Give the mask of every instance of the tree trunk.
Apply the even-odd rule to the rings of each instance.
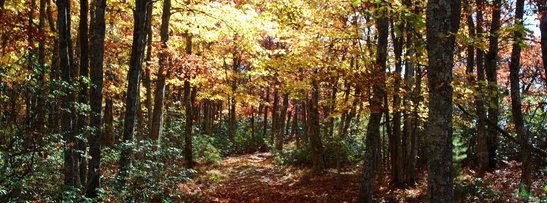
[[[330,114],[334,114],[336,111],[336,102],[338,87],[338,81],[336,81],[333,85],[331,94],[330,103]],[[329,119],[328,124],[328,136],[333,137],[334,135],[334,120],[335,120],[333,116],[332,115]]]
[[[312,95],[308,105],[309,109],[309,113],[307,123],[308,121],[309,144],[311,153],[312,169],[313,173],[318,174],[322,173],[325,168],[326,168],[324,158],[324,151],[321,140],[320,133],[320,128],[319,109],[318,105],[319,99],[319,91],[320,93],[318,82],[314,80],[312,83]]]
[[[93,26],[93,51],[91,57],[91,78],[92,84],[90,101],[91,107],[91,127],[94,128],[94,134],[89,138],[90,152],[91,158],[88,173],[88,186],[86,190],[86,196],[91,197],[97,197],[97,190],[100,186],[100,179],[101,143],[102,139],[101,118],[102,103],[103,97],[102,93],[103,83],[103,64],[105,40],[105,22],[106,0],[95,0],[95,14]]]
[[[427,42],[427,49],[429,61],[428,73],[427,71],[430,103],[429,101],[428,123],[426,128],[427,150],[428,156],[428,201],[433,203],[440,202],[447,203],[454,202],[454,184],[453,180],[454,172],[452,164],[452,88],[451,84],[452,80],[452,73],[455,42],[455,33],[457,33],[459,26],[461,3],[460,1],[441,0],[429,0],[427,4],[426,16]]]
[[[276,137],[275,148],[280,152],[282,151],[283,147],[284,136],[285,124],[285,120],[287,112],[288,104],[289,104],[288,93],[285,93],[283,97],[283,101],[282,108],[280,112],[280,115],[278,119],[276,131]]]
[[[308,140],[309,134],[309,121],[308,113],[309,111],[307,103],[307,99],[301,102],[302,108],[302,116],[303,134],[302,139],[306,145],[308,143],[309,139]]]
[[[387,49],[389,30],[389,25],[387,17],[381,17],[376,20],[376,26],[378,30],[378,37],[376,61],[372,75],[377,81],[372,85],[373,93],[370,102],[370,114],[369,121],[367,126],[365,158],[366,162],[363,168],[363,175],[361,179],[361,183],[358,200],[359,203],[369,203],[373,202],[373,195],[375,187],[375,179],[379,163],[377,162],[379,158],[378,149],[377,149],[380,145],[380,123],[382,118],[383,108],[382,104],[385,96],[384,87],[385,89],[385,77],[387,54]]]
[[[415,154],[413,157],[413,150],[416,143],[413,138],[414,132],[413,134],[414,125],[416,125],[413,112],[415,108],[417,111],[417,102],[413,101],[414,106],[411,106],[411,100],[420,95],[415,96],[415,92],[418,87],[418,84],[413,90],[412,87],[416,81],[411,77],[417,77],[414,73],[416,68],[414,62],[406,59],[405,64],[404,83],[405,88],[409,93],[403,97],[403,106],[409,109],[403,112],[403,125],[402,136],[406,137],[407,143],[402,147],[406,151],[404,159],[406,163],[404,168],[406,179],[406,183],[411,184],[415,183],[415,175],[416,159]],[[414,48],[411,48],[413,44],[411,40],[414,40],[414,36],[410,33],[408,35],[407,45],[409,49],[407,52],[407,57],[413,56],[416,52]]]
[[[264,107],[263,118],[263,136],[265,136],[267,135],[268,119],[268,110],[269,102],[270,90],[268,86],[266,89],[266,94]]]
[[[192,88],[189,81],[187,79],[184,83],[185,107],[186,116],[185,131],[185,136],[184,134],[185,139],[184,154],[186,162],[185,163],[187,168],[193,168],[194,166],[192,146],[192,131],[194,112],[194,106],[193,106],[196,94],[196,87]]]
[[[479,175],[481,175],[486,171],[488,160],[488,147],[487,143],[488,135],[488,130],[486,124],[486,111],[485,107],[484,94],[483,92],[485,88],[483,84],[485,80],[484,55],[484,51],[477,48],[477,55],[476,59],[477,71],[477,96],[475,97],[475,101],[476,111],[478,116],[477,129],[477,139],[476,154],[478,159],[479,167]],[[483,33],[483,15],[482,11],[483,7],[483,1],[477,1],[477,9],[476,20],[477,18],[476,35],[481,37]]]
[[[489,85],[489,91],[493,92],[497,92],[497,77],[498,45],[499,31],[501,24],[500,20],[501,18],[501,0],[494,0],[494,4],[492,16],[492,20],[490,32],[488,53],[486,54],[485,69],[487,78]],[[488,135],[485,141],[480,139],[477,141],[486,143],[487,151],[487,158],[483,157],[479,157],[479,174],[480,173],[493,170],[496,164],[496,159],[497,139],[498,133],[496,129],[490,128],[488,130]],[[497,125],[499,121],[499,97],[495,94],[489,97],[488,103],[490,107],[488,109],[488,119]],[[485,152],[481,152],[478,156],[483,156]],[[489,162],[481,162],[480,160],[486,160]],[[484,146],[485,144],[478,144]]]
[[[40,72],[38,76],[38,81],[40,85],[44,85],[46,81],[45,80],[46,64],[45,57],[45,40],[39,40],[38,51],[38,60],[39,68]],[[38,96],[36,107],[37,120],[36,121],[37,131],[42,133],[44,132],[45,108],[43,108],[45,103],[44,99],[46,95],[42,91]],[[45,29],[44,31],[45,26],[46,16],[46,0],[40,0],[39,11],[39,20],[38,33],[45,36],[46,34]],[[0,15],[1,18],[1,12]]]
[[[290,136],[289,132],[290,132],[292,117],[292,111],[288,111],[287,114],[287,120],[286,122],[284,136],[288,135]]]
[[[296,140],[296,145],[297,149],[300,149],[300,142],[298,128],[298,106],[296,103],[294,106],[294,113],[292,122],[291,133],[290,135],[291,137],[294,136]]]
[[[81,79],[89,77],[89,56],[88,52],[89,48],[88,25],[88,0],[81,0],[80,3],[79,41],[80,45],[80,78],[78,78],[79,83],[81,87],[79,94],[78,101],[81,104],[88,104],[88,88],[87,84],[83,83]],[[79,112],[77,123],[77,133],[80,137],[77,139],[78,145],[78,157],[80,165],[80,178],[82,185],[86,185],[87,176],[86,172],[87,168],[86,163],[86,157],[85,153],[87,149],[84,139],[87,133],[84,128],[87,124],[86,112]]]
[[[402,35],[403,35],[405,27],[403,25],[399,25],[398,28],[401,34],[395,36],[395,28],[393,25],[391,29],[391,34],[393,42],[395,59],[394,89],[393,98],[393,115],[392,136],[390,139],[390,147],[391,151],[392,179],[392,183],[398,186],[405,182],[406,175],[404,171],[404,167],[403,163],[407,161],[402,157],[406,154],[404,150],[409,143],[406,136],[401,136],[401,99],[399,95],[401,82],[402,62],[402,55],[404,39]],[[385,112],[388,114],[390,112]],[[386,105],[387,108],[387,102]]]
[[[72,113],[75,107],[71,104],[75,101],[74,91],[66,89],[66,96],[63,96],[61,119],[61,127],[63,136],[65,141],[64,158],[64,181],[65,185],[77,187],[77,177],[79,165],[75,148],[76,144],[75,133],[75,115]],[[73,58],[71,46],[72,42],[70,30],[71,26],[70,11],[70,1],[66,0],[57,0],[58,14],[57,22],[59,38],[58,41],[59,61],[59,65],[61,72],[61,79],[68,84],[73,84],[74,71],[73,66]]]
[[[104,135],[101,143],[105,146],[114,146],[115,142],[114,130],[113,125],[114,118],[113,117],[113,102],[112,98],[106,98],[105,103],[104,115],[103,119],[104,127]]]
[[[147,118],[146,123],[149,130],[152,125],[153,110],[152,101],[152,96],[151,73],[151,67],[150,67],[152,51],[152,42],[153,38],[152,27],[152,15],[153,5],[154,1],[149,3],[147,8],[146,33],[147,31],[146,50],[146,55],[145,57],[146,67],[141,74],[143,78],[142,83],[146,90],[146,94],[145,105],[147,109]]]
[[[185,110],[186,115],[185,132],[185,152],[186,168],[193,168],[194,164],[192,146],[192,130],[194,118],[196,114],[195,110],[196,108],[194,105],[197,90],[196,86],[192,88],[190,82],[189,78],[188,76],[184,82],[184,88]],[[190,34],[186,34],[186,54],[191,56],[192,52],[192,38]]]
[[[128,82],[128,89],[126,99],[126,106],[122,147],[119,163],[119,172],[118,174],[122,179],[121,183],[122,187],[125,183],[125,178],[128,174],[127,173],[131,163],[133,148],[133,141],[137,108],[139,97],[140,69],[142,69],[146,32],[145,28],[147,11],[146,6],[151,1],[147,0],[136,0],[136,8],[134,12],[135,21],[134,25],[133,38],[130,61],[130,65],[127,78]]]
[[[547,82],[547,3],[546,1],[538,0],[538,4],[539,10],[538,8],[540,21],[541,43],[543,64],[545,71],[545,79]]]
[[[516,30],[513,35],[513,44],[511,56],[510,69],[511,99],[513,124],[515,124],[517,136],[521,144],[521,157],[522,161],[521,186],[520,190],[523,192],[529,193],[531,188],[531,173],[532,169],[531,164],[531,152],[528,146],[529,140],[525,127],[521,101],[520,84],[519,71],[520,73],[521,44],[523,41],[523,37],[522,33],[525,30]],[[523,26],[524,0],[516,0],[515,21],[515,25]]]
[[[169,38],[169,27],[171,12],[171,0],[164,0],[163,5],[162,17],[162,21],[160,31],[160,36],[162,52],[161,50],[160,52],[159,62],[160,66],[157,75],[157,80],[155,92],[154,103],[154,108],[153,112],[150,133],[150,138],[155,141],[159,141],[161,136],[163,121],[163,111],[164,105],[165,89],[166,79],[168,76],[170,71],[169,62],[168,42]]]
[[[234,139],[236,135],[237,128],[236,113],[236,106],[237,108],[236,99],[237,84],[238,78],[237,79],[238,73],[238,69],[240,65],[240,60],[237,55],[238,54],[233,54],[233,58],[232,71],[233,74],[231,84],[232,95],[230,95],[230,102],[228,126],[228,135],[231,141],[234,141]]]
[[[279,111],[279,97],[277,87],[274,91],[273,98],[272,117],[272,132],[270,136],[270,143],[273,145],[276,140],[275,139],[278,133],[278,129]]]

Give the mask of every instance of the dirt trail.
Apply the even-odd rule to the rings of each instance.
[[[204,169],[198,169],[203,175],[199,177],[198,184],[199,189],[203,194],[195,201],[202,202],[220,202],[224,203],[247,202],[352,202],[356,196],[358,186],[357,179],[354,174],[345,174],[341,176],[342,189],[335,188],[336,176],[332,173],[327,173],[321,176],[313,176],[309,175],[309,170],[295,167],[277,165],[273,163],[273,156],[269,153],[257,153],[226,158],[220,164]]]

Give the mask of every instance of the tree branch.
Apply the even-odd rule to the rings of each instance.
[[[523,145],[517,139],[513,137],[506,131],[501,128],[490,120],[489,119],[485,119],[485,120],[488,125],[488,126],[493,127],[499,132],[506,138],[511,141],[519,145]],[[533,146],[529,143],[527,143],[527,147],[528,147],[535,153],[539,156],[540,160],[543,160],[544,157],[547,157],[547,152],[544,151]],[[460,105],[462,104],[456,104],[456,105],[463,113],[473,117],[476,116],[472,114],[465,110],[463,106]]]

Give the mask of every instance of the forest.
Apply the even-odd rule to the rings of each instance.
[[[547,28],[547,1],[543,0],[0,0],[0,202],[323,202],[423,202],[440,203],[463,202],[547,202]]]

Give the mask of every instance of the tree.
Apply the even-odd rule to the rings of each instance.
[[[158,71],[158,76],[156,86],[154,101],[154,108],[152,118],[150,134],[150,138],[153,140],[158,140],[160,137],[162,129],[163,117],[164,100],[165,94],[165,89],[166,79],[168,75],[170,70],[169,63],[169,49],[168,45],[169,35],[169,22],[171,14],[171,0],[164,0],[163,6],[162,17],[162,21],[160,31],[161,49],[159,61],[160,67]]]
[[[531,173],[532,169],[531,162],[531,151],[529,145],[529,139],[525,128],[522,110],[521,94],[519,72],[520,72],[521,46],[523,38],[522,34],[523,30],[524,0],[516,0],[515,19],[515,25],[517,28],[513,34],[513,45],[511,54],[510,71],[511,100],[512,112],[512,118],[516,128],[516,133],[521,145],[521,150],[520,150],[522,162],[521,183],[521,192],[530,192],[531,186]]]
[[[132,44],[129,69],[127,77],[128,83],[128,87],[126,99],[126,106],[124,126],[122,141],[122,150],[119,162],[119,170],[118,174],[122,180],[122,185],[125,183],[124,180],[131,164],[131,157],[133,150],[133,141],[136,117],[137,107],[139,96],[140,70],[142,69],[145,43],[146,33],[145,24],[146,26],[147,5],[151,2],[148,0],[136,0],[136,8],[134,12],[134,20],[133,40]]]
[[[89,77],[89,53],[88,20],[88,15],[89,11],[88,6],[88,0],[82,0],[80,3],[79,41],[80,45],[80,63],[79,72],[80,74],[78,80],[81,87],[78,97],[78,102],[82,104],[88,104],[88,89],[87,84],[82,82],[84,78]],[[77,119],[76,131],[78,136],[77,140],[79,153],[77,158],[81,164],[80,169],[80,177],[82,185],[86,185],[87,173],[86,157],[85,153],[87,148],[84,138],[86,134],[84,127],[87,125],[87,119],[84,111],[80,113]]]
[[[61,113],[62,121],[61,127],[63,136],[66,143],[64,153],[64,165],[65,185],[77,187],[78,183],[79,167],[76,150],[75,149],[76,145],[75,132],[75,117],[73,113],[74,108],[72,104],[75,98],[74,93],[69,87],[75,83],[73,83],[74,71],[73,67],[72,40],[70,30],[71,25],[70,20],[70,1],[66,0],[57,0],[58,14],[57,21],[59,37],[58,44],[59,42],[59,51],[61,78],[66,85],[65,86],[66,96],[63,97],[62,109],[63,109]]]
[[[538,1],[538,8],[539,6],[538,12],[539,10],[540,23],[541,41],[543,65],[545,70],[545,77],[547,81],[547,2],[539,0]]]
[[[452,164],[452,130],[452,96],[453,88],[451,84],[452,80],[452,73],[455,42],[455,35],[458,31],[461,12],[461,1],[439,0],[428,0],[426,12],[427,48],[429,63],[427,74],[428,78],[429,96],[430,100],[429,105],[426,133],[427,151],[429,155],[427,163],[428,169],[428,200],[433,203],[440,202],[448,203],[454,201],[454,184],[453,180],[454,172]]]
[[[103,138],[102,121],[102,113],[101,115],[103,96],[103,65],[105,48],[105,26],[106,4],[106,0],[96,0],[95,3],[93,29],[93,38],[91,58],[91,77],[92,85],[90,98],[91,110],[91,114],[90,125],[93,129],[92,134],[88,139],[90,150],[89,152],[91,157],[87,176],[88,182],[86,190],[86,196],[91,197],[97,197],[97,190],[100,186],[101,182],[100,183],[101,172],[100,168],[101,164],[101,143]]]
[[[289,102],[289,98],[288,93],[284,93],[283,96],[283,101],[281,110],[280,115],[278,119],[277,125],[278,125],[275,137],[276,141],[275,142],[275,148],[280,152],[282,151],[283,147],[284,135],[285,123],[285,119],[287,116],[287,110]]]
[[[477,139],[476,154],[479,159],[479,171],[485,171],[487,166],[488,142],[487,144],[488,136],[488,130],[486,124],[487,116],[485,107],[484,90],[485,89],[483,84],[485,81],[485,55],[484,51],[479,48],[476,48],[476,56],[475,61],[477,68],[477,86],[475,100],[475,104],[476,112],[478,117],[477,124]],[[483,33],[483,1],[477,1],[476,4],[477,9],[476,20],[476,37],[482,37]]]
[[[184,154],[187,168],[194,168],[194,163],[192,145],[192,131],[194,119],[196,112],[197,107],[194,106],[197,91],[197,87],[192,87],[190,81],[190,75],[189,69],[185,76],[184,85],[184,101],[186,117],[185,129],[185,133],[184,137],[185,139]],[[192,52],[192,37],[190,33],[186,33],[186,54],[191,56]]]
[[[407,148],[405,146],[411,146],[406,143],[408,136],[403,136],[401,144],[401,99],[399,95],[401,83],[402,61],[402,56],[404,39],[402,35],[404,35],[405,29],[404,25],[398,25],[397,29],[402,33],[395,36],[395,26],[392,25],[391,30],[391,36],[393,41],[395,61],[395,74],[393,98],[393,121],[391,137],[389,138],[390,146],[391,163],[392,167],[391,171],[392,177],[392,183],[399,185],[405,182],[405,176],[403,163],[404,161],[403,156],[406,152],[402,150]],[[389,115],[389,110],[385,112]]]
[[[378,37],[374,69],[372,71],[372,77],[378,81],[373,84],[372,91],[372,95],[369,108],[370,112],[369,121],[367,126],[365,158],[366,162],[363,168],[363,175],[359,192],[358,202],[362,203],[369,202],[373,202],[373,192],[375,188],[375,178],[377,173],[379,156],[378,149],[377,149],[380,144],[380,124],[384,110],[382,105],[385,95],[385,76],[387,57],[387,49],[389,30],[389,22],[387,17],[387,13],[380,12],[378,17],[376,20],[376,26],[378,30]],[[382,1],[377,7],[382,8],[386,2]]]
[[[489,46],[488,51],[485,57],[485,70],[489,87],[489,91],[496,92],[492,96],[488,97],[487,104],[490,104],[488,110],[488,119],[495,124],[498,125],[499,119],[499,97],[497,93],[497,67],[499,47],[498,48],[499,30],[501,26],[501,0],[494,0],[494,4],[492,14],[492,20],[490,28]],[[492,170],[495,166],[496,162],[497,138],[498,134],[497,130],[493,128],[488,128],[488,136],[484,139],[478,139],[479,145],[479,173]]]
[[[307,123],[308,121],[309,145],[311,153],[312,169],[314,173],[318,174],[322,173],[325,168],[324,151],[320,135],[319,105],[319,95],[320,93],[318,81],[314,80],[312,82],[312,90],[311,97],[308,102],[308,116]]]

